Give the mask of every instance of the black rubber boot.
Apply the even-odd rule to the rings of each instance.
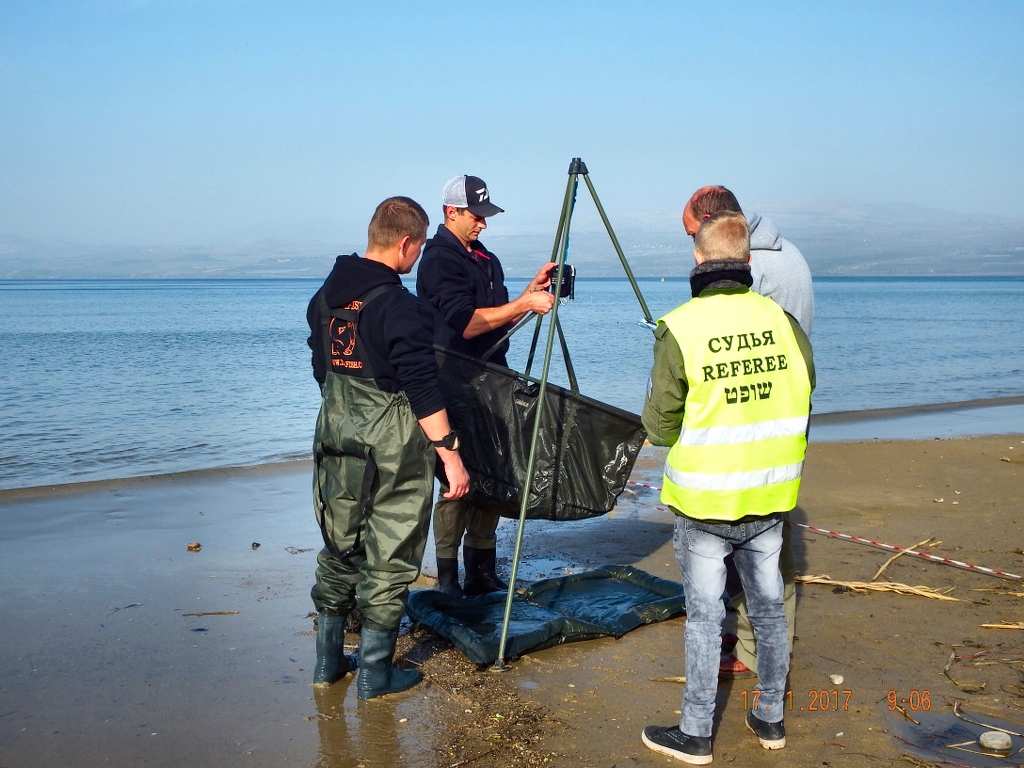
[[[365,700],[410,689],[422,680],[422,674],[415,670],[398,669],[393,666],[393,657],[398,635],[398,629],[387,631],[372,630],[364,626],[361,634],[359,668],[357,679],[357,695],[359,699]]]
[[[344,654],[345,616],[326,615],[322,613],[318,615],[316,643],[317,659],[312,684],[320,686],[332,684],[349,672],[354,672],[358,666],[358,656]]]
[[[438,582],[437,589],[443,593],[453,597],[462,599],[466,597],[465,593],[459,583],[458,576],[458,562],[457,558],[437,558],[437,564]]]
[[[499,591],[507,591],[508,585],[501,580],[495,572],[496,562],[496,549],[478,549],[464,546],[463,551],[466,574],[464,591],[467,596],[474,596]]]

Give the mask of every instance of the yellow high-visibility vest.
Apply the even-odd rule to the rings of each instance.
[[[661,501],[691,518],[730,521],[788,511],[796,505],[805,452],[811,389],[807,367],[788,318],[776,302],[744,288],[719,291],[693,299],[661,318],[681,348],[687,388],[681,435],[667,456]]]

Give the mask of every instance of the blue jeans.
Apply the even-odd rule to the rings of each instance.
[[[786,680],[789,669],[788,633],[783,610],[783,583],[779,568],[783,521],[777,514],[734,524],[704,522],[679,516],[675,519],[674,545],[685,588],[687,618],[685,627],[686,681],[680,726],[681,731],[691,736],[711,737],[721,649],[722,622],[725,616],[723,594],[726,579],[725,556],[731,551],[747,598],[748,614],[757,640],[759,681],[752,711],[764,722],[782,722]]]

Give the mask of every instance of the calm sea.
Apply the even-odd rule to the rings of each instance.
[[[308,457],[319,394],[310,372],[304,309],[320,281],[245,281],[8,281],[0,284],[0,489],[287,460]],[[1024,279],[818,279],[815,283],[817,310],[813,336],[819,384],[813,402],[816,412],[899,406],[1024,394],[1024,355],[1020,341],[1024,311]],[[577,285],[577,300],[559,309],[582,392],[637,413],[641,407],[651,356],[652,334],[636,325],[642,314],[626,280],[583,279]],[[641,288],[655,317],[689,298],[687,280],[641,281]],[[530,339],[528,329],[513,338],[512,365],[521,368]],[[560,356],[555,357],[555,381],[566,382]],[[511,291],[518,292],[526,281],[510,281]]]

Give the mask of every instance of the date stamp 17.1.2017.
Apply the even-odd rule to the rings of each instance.
[[[848,711],[853,691],[835,689],[831,690],[808,690],[806,702],[794,700],[799,698],[792,690],[786,692],[783,706],[788,711],[833,712]],[[751,709],[756,708],[762,691],[756,690],[742,692],[742,700],[744,709]]]

